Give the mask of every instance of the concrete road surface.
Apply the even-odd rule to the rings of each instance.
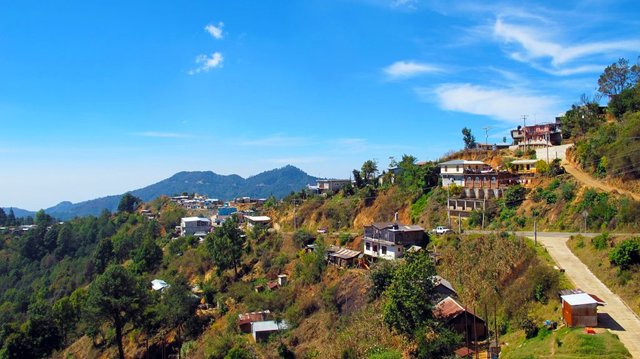
[[[566,244],[570,234],[566,233],[539,233],[537,237],[538,242],[546,247],[553,259],[557,262],[559,267],[565,269],[565,273],[575,286],[589,293],[596,295],[605,301],[606,305],[598,308],[598,315],[599,327],[608,328],[611,332],[616,334],[635,359],[640,359],[640,320],[626,304],[597,278],[570,250]],[[533,238],[533,233],[522,232],[521,234]]]

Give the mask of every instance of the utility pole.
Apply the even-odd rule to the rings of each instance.
[[[451,228],[451,214],[450,199],[450,195],[449,186],[447,186],[447,212],[449,225],[448,228]]]
[[[535,216],[534,219],[534,245],[537,246],[537,220]]]
[[[459,212],[458,223],[459,234],[461,234],[462,233],[461,228],[461,212]]]
[[[547,159],[547,163],[549,163],[549,151],[550,141],[549,134],[547,131],[546,136],[546,145]]]
[[[486,203],[486,199],[483,199],[483,203],[482,220],[482,230],[484,230],[485,223],[485,219]]]
[[[528,116],[526,115],[522,115],[521,117],[523,121],[523,132],[525,148],[525,153],[527,149],[526,132],[526,120]]]
[[[481,129],[485,130],[485,143],[488,147],[488,130],[491,128],[487,126],[488,127],[484,127]]]

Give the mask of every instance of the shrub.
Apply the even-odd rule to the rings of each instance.
[[[302,248],[309,244],[313,243],[315,239],[312,233],[309,231],[305,229],[300,229],[295,232],[293,238],[294,243],[299,247]]]
[[[591,242],[594,248],[598,250],[602,250],[608,247],[609,237],[609,233],[607,232],[603,232],[605,233],[599,234],[598,236],[591,238]]]
[[[345,245],[346,244],[352,240],[351,234],[347,232],[344,232],[339,235],[339,242],[341,246]]]
[[[628,239],[621,242],[609,253],[609,258],[612,263],[624,269],[628,268],[631,265],[640,263],[640,238],[634,238],[632,239]]]
[[[537,173],[543,174],[547,174],[549,171],[549,165],[543,160],[538,160],[535,164],[536,169]]]
[[[567,182],[561,185],[560,189],[562,198],[566,201],[569,201],[573,199],[575,194],[575,186],[573,183]]]
[[[393,274],[395,267],[393,262],[387,261],[381,261],[376,263],[370,272],[370,279],[372,283],[369,293],[369,299],[372,300],[379,298],[386,289],[391,283],[393,278]]]

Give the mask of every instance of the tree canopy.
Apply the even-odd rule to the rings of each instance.
[[[118,206],[118,211],[121,212],[126,212],[130,213],[134,212],[137,208],[137,207],[142,201],[141,199],[132,195],[132,194],[128,192],[122,196]]]
[[[245,240],[245,236],[238,227],[238,222],[234,215],[231,218],[226,220],[220,227],[216,227],[213,233],[207,235],[206,240],[206,245],[214,263],[217,267],[218,272],[233,268],[236,276],[237,274],[237,268],[240,262],[242,256]]]
[[[620,58],[617,62],[606,67],[604,71],[600,76],[598,82],[598,90],[602,95],[614,96],[619,94],[624,90],[632,87],[637,84],[640,77],[640,65],[638,64],[630,65],[628,60],[624,58]]]
[[[462,128],[463,140],[465,147],[465,149],[471,149],[476,147],[476,142],[475,138],[472,134],[470,129],[466,127]]]

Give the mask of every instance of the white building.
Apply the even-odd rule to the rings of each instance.
[[[259,226],[268,227],[270,222],[271,222],[271,218],[267,216],[253,216],[245,215],[244,218],[247,224],[247,227],[251,228],[255,226]]]
[[[452,160],[437,164],[440,168],[440,175],[442,179],[442,186],[445,188],[452,184],[459,186],[464,187],[465,183],[465,174],[480,173],[493,171],[492,170],[491,166],[481,161],[457,160]]]
[[[208,233],[210,232],[211,227],[211,223],[210,219],[201,217],[186,217],[181,219],[181,226],[180,224],[181,232],[181,236],[185,236],[190,235],[200,236],[204,237]]]
[[[369,226],[365,226],[364,235],[364,254],[370,257],[390,260],[394,260],[403,256],[404,251],[414,245],[422,245],[425,238],[425,233],[422,227],[415,225],[404,225],[393,222],[382,222],[380,223],[374,223]]]
[[[317,186],[308,186],[309,189],[316,191],[320,194],[330,192],[336,192],[347,185],[352,183],[350,179],[318,179],[316,185]]]

